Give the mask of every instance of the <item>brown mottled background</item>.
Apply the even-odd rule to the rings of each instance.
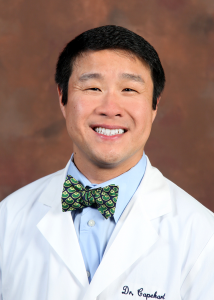
[[[39,0],[35,1],[23,0],[8,0],[0,2],[0,143],[0,200],[17,189],[39,178],[64,167],[72,152],[72,144],[67,135],[64,121],[60,112],[54,80],[55,64],[59,53],[68,41],[87,29],[108,24],[114,24],[126,27],[143,36],[155,47],[159,54],[166,72],[167,82],[159,110],[146,151],[153,165],[157,166],[163,174],[214,211],[214,187],[213,183],[214,171],[214,56],[214,0],[93,0]]]

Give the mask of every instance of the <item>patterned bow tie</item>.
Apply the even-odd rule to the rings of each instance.
[[[84,188],[83,185],[71,176],[68,174],[64,183],[62,195],[62,208],[63,212],[67,211],[71,211],[89,206],[97,208],[100,213],[107,219],[114,214],[117,200],[118,196],[119,187],[112,184],[107,186],[103,188],[89,189],[89,187]]]

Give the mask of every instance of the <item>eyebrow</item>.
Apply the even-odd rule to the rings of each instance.
[[[145,83],[141,76],[139,75],[132,74],[128,73],[123,73],[119,76],[124,79],[128,79],[133,81],[141,83]]]
[[[79,81],[83,82],[88,80],[91,79],[103,79],[103,76],[99,73],[84,73],[86,74],[82,74],[79,78]]]
[[[86,73],[82,74],[79,78],[79,81],[83,82],[91,79],[103,79],[103,75],[102,75],[99,73]],[[128,73],[123,73],[119,76],[123,79],[126,79],[141,83],[145,83],[141,76],[139,75]]]

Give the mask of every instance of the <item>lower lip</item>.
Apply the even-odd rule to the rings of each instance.
[[[96,134],[101,138],[104,140],[113,140],[121,138],[124,134],[125,132],[121,134],[117,134],[112,136],[105,135],[97,132],[93,130],[95,133]]]

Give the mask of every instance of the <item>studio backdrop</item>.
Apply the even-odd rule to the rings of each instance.
[[[158,52],[166,74],[166,86],[158,109],[158,113],[145,151],[153,165],[159,168],[162,173],[209,208],[214,211],[214,83],[214,0],[93,0],[39,0],[35,1],[23,0],[7,0],[0,3],[0,200],[17,189],[41,177],[63,168],[72,154],[72,142],[68,136],[63,118],[59,108],[56,87],[54,81],[55,65],[59,54],[66,43],[85,30],[95,27],[110,24],[123,26],[142,36],[150,42]]]

